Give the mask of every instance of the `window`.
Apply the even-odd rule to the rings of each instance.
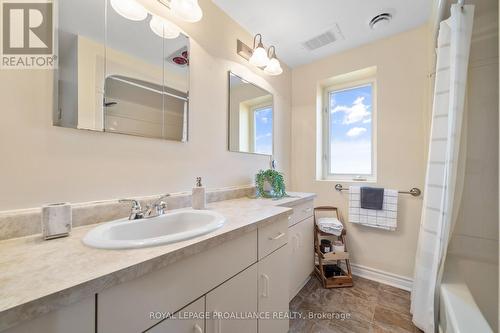
[[[263,154],[272,155],[272,144],[273,140],[272,136],[273,130],[273,117],[272,106],[266,106],[264,107],[256,108],[253,113],[254,119],[254,137],[253,135],[254,152]]]
[[[375,80],[371,79],[329,86],[325,91],[325,98],[324,105],[326,105],[323,121],[323,179],[344,180],[375,181],[376,176],[375,171],[376,167],[375,150],[375,124]]]

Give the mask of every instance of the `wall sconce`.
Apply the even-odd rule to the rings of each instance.
[[[275,47],[276,46],[270,46],[269,49],[269,54],[268,58],[270,59],[267,65],[264,70],[267,74],[274,76],[282,74],[283,70],[282,69],[279,61],[276,56]]]
[[[264,47],[262,41],[262,35],[257,33],[254,37],[253,46],[253,51],[251,56],[249,60],[250,64],[251,64],[257,67],[262,67],[266,66],[269,62],[269,60],[266,49]],[[259,41],[257,45],[256,44],[257,38],[259,38]]]
[[[201,20],[203,13],[198,3],[198,0],[157,0],[158,2],[171,10],[173,15],[181,20],[192,23]],[[141,21],[147,18],[150,13],[136,0],[111,0],[110,3],[112,8],[120,15],[127,19],[134,21]],[[178,37],[180,33],[180,29],[172,22],[162,17],[151,14],[150,27],[154,33],[161,37],[169,39],[174,39]]]
[[[237,53],[243,58],[249,61],[249,63],[264,70],[266,74],[275,76],[281,74],[283,70],[279,61],[276,56],[275,46],[269,46],[269,48],[267,52],[262,42],[262,35],[257,33],[254,37],[253,48],[251,48],[238,39],[237,42]]]

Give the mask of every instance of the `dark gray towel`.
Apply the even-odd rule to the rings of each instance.
[[[360,202],[361,208],[367,209],[378,210],[383,210],[384,189],[382,188],[365,187],[361,187],[360,192]]]

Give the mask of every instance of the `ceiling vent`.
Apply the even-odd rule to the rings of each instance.
[[[392,18],[392,15],[389,13],[382,13],[378,15],[377,15],[370,20],[369,25],[372,30],[376,30],[388,25]]]
[[[335,35],[332,31],[328,31],[308,40],[302,43],[303,46],[307,49],[311,51],[332,43],[337,40],[336,39]]]

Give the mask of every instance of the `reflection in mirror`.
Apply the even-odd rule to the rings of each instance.
[[[229,151],[253,153],[268,155],[273,155],[273,95],[261,88],[249,82],[230,72],[229,73]]]
[[[189,39],[178,31],[166,31],[162,20],[149,14],[142,20],[132,20],[119,13],[113,6],[113,1],[97,0],[84,1],[74,0],[59,1],[59,11],[60,23],[58,32],[60,53],[59,74],[59,106],[54,117],[54,124],[60,126],[180,141],[187,141],[189,94],[188,88],[189,66]],[[99,30],[96,23],[103,22]],[[91,16],[97,20],[88,20]]]

